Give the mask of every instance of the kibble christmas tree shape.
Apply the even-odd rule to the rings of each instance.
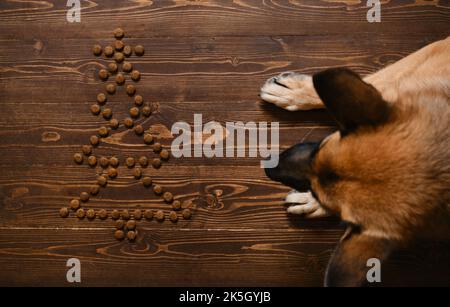
[[[103,83],[103,91],[96,96],[96,103],[90,106],[90,112],[95,116],[102,116],[106,123],[98,128],[97,134],[90,137],[87,144],[82,145],[79,152],[74,153],[73,158],[74,162],[79,165],[85,164],[89,167],[101,170],[96,176],[96,184],[91,187],[89,191],[84,191],[70,201],[68,206],[60,209],[59,213],[62,218],[66,218],[72,215],[79,219],[93,220],[97,218],[101,220],[111,219],[115,221],[115,228],[114,237],[118,240],[128,239],[130,241],[134,241],[139,233],[137,223],[143,220],[147,221],[156,220],[161,223],[165,221],[178,222],[179,218],[186,220],[191,219],[193,203],[189,200],[181,202],[177,197],[152,180],[149,169],[157,170],[161,168],[164,161],[168,161],[170,157],[169,151],[162,146],[150,132],[145,130],[139,121],[140,118],[149,118],[154,110],[154,106],[146,102],[143,96],[139,94],[136,85],[141,78],[141,74],[128,59],[134,55],[139,57],[144,55],[145,50],[142,45],[132,46],[124,44],[125,32],[119,28],[114,31],[115,42],[111,45],[103,47],[97,44],[93,46],[92,51],[95,56],[99,57],[103,56],[112,62],[97,72],[99,78]],[[109,181],[120,177],[120,169],[131,169],[134,180],[140,181],[144,187],[160,198],[168,207],[167,211],[159,210],[155,212],[147,207],[143,212],[140,208],[136,208],[130,212],[127,208],[113,208],[109,211],[104,209],[96,210],[84,207],[105,188],[107,188]],[[100,156],[95,153],[98,148],[102,146],[102,140],[108,137],[121,127],[132,130],[137,135],[142,137],[142,142],[152,149],[152,156],[143,155],[137,157]],[[132,101],[128,116],[121,120],[115,117],[112,109],[108,105],[108,97],[123,89]]]

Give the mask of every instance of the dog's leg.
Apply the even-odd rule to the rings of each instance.
[[[297,204],[292,206],[288,207],[287,212],[293,214],[305,215],[305,218],[314,218],[325,217],[330,215],[324,208],[320,206],[319,202],[314,198],[311,192],[307,192],[303,193],[294,190],[289,193],[285,199],[286,203],[293,204]]]
[[[311,76],[292,72],[286,72],[274,77],[268,79],[261,89],[260,95],[263,100],[274,104],[290,111],[305,110],[323,108],[325,107],[315,91]]]
[[[363,232],[358,229],[347,229],[347,230],[334,252],[330,260],[326,271],[325,282],[325,286],[362,286],[368,284],[367,275],[372,266],[368,264],[368,260],[372,258],[378,259],[380,263],[387,258],[396,246],[394,241],[382,237],[372,236]],[[382,279],[382,266],[380,274]]]

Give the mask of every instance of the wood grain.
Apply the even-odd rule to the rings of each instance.
[[[365,1],[263,1],[251,0],[229,1],[114,1],[83,1],[82,22],[70,24],[65,19],[66,1],[6,1],[0,3],[0,265],[0,286],[70,285],[65,280],[67,258],[76,257],[83,261],[82,286],[320,286],[328,259],[344,228],[336,218],[309,220],[287,215],[282,199],[290,189],[268,179],[260,167],[260,158],[194,158],[170,159],[159,172],[149,168],[145,172],[181,200],[194,200],[193,217],[188,221],[169,222],[143,221],[138,223],[139,236],[136,243],[118,242],[113,238],[113,221],[79,220],[72,215],[65,219],[59,217],[58,210],[93,184],[101,169],[75,165],[72,158],[105,121],[90,114],[89,107],[106,84],[98,79],[97,72],[109,62],[90,53],[93,44],[107,45],[113,43],[112,30],[121,26],[126,32],[125,42],[131,45],[142,44],[147,49],[144,56],[129,59],[142,74],[136,91],[159,108],[149,119],[137,121],[155,135],[165,148],[169,148],[173,137],[169,132],[174,121],[185,121],[193,125],[193,114],[202,113],[204,122],[215,120],[224,125],[228,121],[280,122],[280,150],[301,142],[319,141],[336,129],[327,111],[287,112],[259,100],[259,89],[266,79],[287,70],[310,74],[329,67],[347,66],[365,76],[450,33],[450,5],[444,1],[423,1],[403,0],[382,2],[382,23],[367,23]],[[132,132],[120,128],[94,151],[98,155],[115,155],[121,159],[118,177],[83,207],[98,209],[158,209],[169,210],[169,206],[134,179],[123,163],[124,157],[146,155],[152,158],[151,148]],[[398,252],[386,266],[385,285],[449,285],[448,245],[426,245]],[[120,90],[107,101],[117,119],[125,118],[132,101]],[[206,197],[220,189],[223,194],[211,203]]]

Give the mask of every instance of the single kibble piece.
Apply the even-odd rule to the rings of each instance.
[[[139,115],[139,109],[137,107],[133,107],[129,109],[129,113],[131,117],[132,116],[133,118],[137,118]]]
[[[110,165],[115,168],[118,167],[119,163],[119,159],[116,157],[114,156],[110,158]]]
[[[105,117],[103,118],[107,120],[111,119],[112,115],[112,110],[109,108],[105,108],[102,113],[102,116]]]
[[[150,187],[152,183],[152,179],[151,178],[147,176],[146,178],[145,176],[142,180],[143,185],[146,187]]]
[[[103,93],[99,93],[97,96],[97,100],[98,104],[103,105],[106,103],[107,99],[106,95]]]
[[[127,57],[131,56],[132,52],[133,51],[131,46],[128,45],[124,46],[123,53],[126,57]]]
[[[120,230],[116,230],[114,234],[114,236],[118,241],[119,239],[119,241],[124,239],[125,238],[125,234],[124,231]]]
[[[162,210],[158,210],[155,215],[155,217],[158,221],[162,222],[165,218],[164,212]]]
[[[96,56],[100,56],[102,53],[102,48],[99,44],[95,44],[92,49],[94,55]]]
[[[118,73],[116,76],[116,80],[115,78],[117,84],[120,85],[124,84],[125,82],[125,78],[123,74],[122,73]]]
[[[162,149],[160,153],[160,155],[161,159],[166,160],[168,160],[170,155],[169,156],[169,151],[165,149]]]
[[[121,63],[124,59],[124,54],[120,52],[116,52],[114,55],[114,58],[117,63]]]
[[[153,150],[155,153],[159,153],[162,149],[162,145],[161,144],[157,142],[157,144],[156,142],[153,146]]]
[[[80,208],[80,203],[78,199],[72,199],[70,203],[70,207],[72,210],[76,210]]]
[[[99,193],[100,189],[98,185],[95,185],[91,187],[90,190],[90,194],[93,195],[97,195]]]
[[[142,165],[140,166],[144,168],[148,166],[148,158],[145,156],[141,156],[139,159],[139,164]]]
[[[121,214],[121,218],[125,220],[126,220],[130,219],[130,215],[127,209],[123,209],[125,210],[122,210]]]
[[[83,162],[83,158],[82,154],[78,153],[75,153],[73,157],[75,163],[80,164]]]
[[[98,74],[99,78],[103,80],[107,80],[109,76],[108,71],[105,69],[101,69]]]
[[[128,222],[127,220],[126,227],[129,230],[134,230],[136,228],[136,224],[135,220],[129,220]]]
[[[139,209],[135,209],[133,212],[133,216],[135,220],[140,220],[142,217],[142,211]]]
[[[64,207],[60,209],[59,213],[61,217],[65,218],[69,216],[69,212],[70,213],[68,208]]]
[[[94,219],[96,216],[95,210],[93,209],[88,209],[86,213],[86,217],[89,219]]]
[[[172,206],[173,210],[176,210],[177,211],[181,209],[181,202],[179,200],[175,200],[172,202]]]
[[[108,128],[104,126],[103,126],[99,128],[98,132],[101,137],[105,137],[108,136],[109,132]]]
[[[125,161],[126,166],[129,168],[130,168],[134,167],[135,163],[135,159],[132,157],[128,157]]]
[[[147,105],[148,106],[144,106],[142,110],[142,114],[146,117],[149,117],[150,116],[152,112],[151,107]]]
[[[159,169],[161,167],[162,163],[160,159],[158,158],[154,158],[152,161],[152,165],[155,169]]]
[[[159,185],[154,185],[153,190],[156,195],[161,195],[163,192],[163,190],[161,186]]]
[[[184,209],[182,213],[183,218],[186,219],[190,219],[192,214],[191,215],[191,211],[188,209]]]
[[[144,141],[146,144],[150,144],[153,143],[154,138],[153,137],[150,133],[146,133],[144,136]]]
[[[140,72],[137,70],[133,70],[131,74],[131,79],[136,82],[139,81],[140,77]]]
[[[169,219],[174,223],[178,221],[178,216],[176,212],[175,211],[171,211],[169,214]]]
[[[101,175],[102,176],[98,176],[97,179],[97,184],[100,186],[105,187],[107,184],[107,178],[105,176]]]
[[[116,92],[116,88],[115,84],[114,84],[111,83],[107,84],[105,88],[108,94],[112,95]]]
[[[145,50],[143,46],[142,45],[138,45],[134,47],[134,51],[137,56],[142,56],[144,54]]]
[[[104,168],[108,167],[109,163],[109,159],[106,157],[102,156],[101,158],[100,156],[99,163],[102,168]]]
[[[106,57],[112,57],[113,53],[114,55],[114,50],[112,46],[106,46],[104,49],[104,53]]]
[[[136,89],[134,85],[130,84],[126,86],[126,92],[129,96],[133,96],[136,92]]]
[[[142,176],[142,170],[139,168],[134,168],[133,171],[133,175],[135,179],[140,179]]]
[[[92,155],[88,157],[88,162],[89,166],[93,167],[97,165],[97,158],[94,156]]]
[[[110,120],[109,123],[110,127],[115,130],[116,129],[119,127],[119,121],[116,119],[114,118]]]
[[[154,215],[153,211],[149,209],[148,209],[144,211],[144,218],[147,220],[152,220]]]
[[[120,218],[120,212],[118,210],[114,209],[111,214],[112,219],[116,220]]]
[[[85,192],[81,192],[80,195],[80,199],[82,202],[86,202],[88,201],[90,196],[89,197],[89,193]]]
[[[82,151],[84,155],[89,156],[92,152],[92,146],[88,145],[83,145],[82,147]]]
[[[170,203],[173,201],[173,194],[170,192],[166,192],[163,194],[163,198],[165,202]]]
[[[142,125],[136,125],[134,128],[134,132],[138,135],[142,135],[144,133],[144,129]]]
[[[92,106],[91,104],[90,110],[93,115],[98,115],[100,113],[101,109],[99,105],[97,104],[93,104]]]
[[[120,219],[116,221],[115,224],[115,228],[119,230],[124,228],[125,226],[125,221]]]
[[[125,118],[123,122],[126,127],[130,129],[131,128],[133,127],[134,123],[133,119],[132,119],[128,117],[129,118]]]
[[[118,171],[114,168],[109,168],[108,171],[108,176],[112,179],[116,178],[118,174]]]
[[[96,146],[100,143],[100,139],[97,137],[99,136],[93,135],[90,137],[90,141],[91,145]]]
[[[108,64],[108,71],[111,73],[116,73],[118,70],[118,65],[116,63],[112,62]]]
[[[191,208],[192,206],[192,201],[188,200],[187,200],[183,202],[182,207],[187,208]]]
[[[85,213],[84,209],[80,208],[76,211],[76,216],[80,219],[84,218],[85,217]]]
[[[135,231],[128,231],[127,233],[127,237],[129,241],[133,241],[135,240],[137,235]]]
[[[118,28],[117,27],[114,31],[114,37],[117,39],[121,39],[123,38],[125,34],[123,30],[124,29]]]
[[[143,97],[140,95],[136,95],[134,98],[134,102],[136,106],[142,106],[143,102]]]
[[[99,218],[103,220],[107,219],[108,215],[106,210],[104,209],[102,209],[98,211],[97,214]]]
[[[116,40],[114,43],[114,48],[118,51],[122,51],[124,47],[124,45],[123,41],[120,40]]]
[[[125,72],[131,72],[132,70],[132,64],[129,62],[125,61],[122,65],[122,70]]]

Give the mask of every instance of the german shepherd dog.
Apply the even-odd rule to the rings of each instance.
[[[266,170],[267,177],[296,189],[286,197],[286,202],[292,205],[286,210],[293,214],[301,214],[308,218],[322,217],[331,214],[337,215],[349,225],[329,262],[325,277],[325,286],[358,286],[366,284],[367,260],[371,258],[386,259],[394,249],[406,246],[414,240],[450,240],[450,37],[429,45],[393,64],[363,79],[351,70],[343,68],[329,69],[311,76],[290,72],[283,73],[268,80],[261,89],[261,99],[291,111],[325,108],[338,123],[338,130],[320,142],[298,144],[281,153],[278,167]]]

